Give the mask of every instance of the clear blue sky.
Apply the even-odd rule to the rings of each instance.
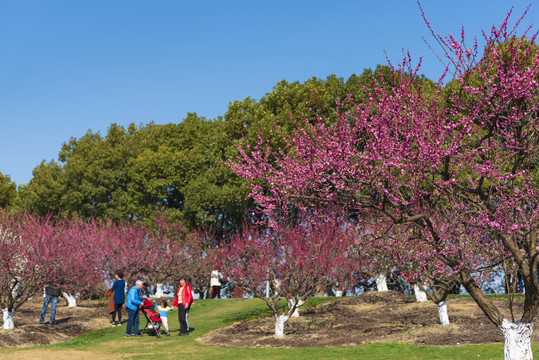
[[[422,73],[435,80],[440,74],[442,68],[421,39],[430,36],[414,0],[250,1],[95,0],[87,1],[59,0],[0,0],[0,170],[18,184],[26,184],[31,178],[33,169],[42,161],[56,159],[62,144],[72,137],[82,137],[89,129],[105,134],[110,124],[178,123],[191,111],[210,119],[224,114],[229,102],[249,96],[258,100],[280,80],[303,82],[313,76],[323,78],[333,73],[346,79],[353,74],[386,62],[384,48],[393,61],[401,60],[403,48],[411,51],[415,57],[424,56]],[[462,25],[471,36],[500,23],[512,5],[512,1],[486,0],[424,0],[422,5],[437,32],[459,34]],[[534,5],[526,19],[527,26],[539,17],[539,5]],[[530,1],[515,1],[515,15],[519,16]]]

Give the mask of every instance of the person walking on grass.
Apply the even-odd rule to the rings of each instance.
[[[180,279],[180,285],[177,290],[176,295],[172,304],[172,308],[178,308],[178,318],[180,325],[180,331],[179,336],[185,336],[189,335],[189,329],[188,322],[187,318],[190,307],[193,302],[192,287],[187,283],[187,279],[184,275]]]
[[[125,338],[139,337],[143,336],[139,332],[139,307],[142,302],[141,294],[141,290],[144,286],[143,281],[137,280],[135,286],[131,287],[127,295],[127,299],[126,306],[128,313],[128,320],[126,329]]]

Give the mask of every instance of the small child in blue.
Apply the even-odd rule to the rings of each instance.
[[[157,307],[161,318],[162,323],[166,330],[168,331],[168,312],[173,310],[168,306],[167,302],[168,301],[162,300],[160,306]]]

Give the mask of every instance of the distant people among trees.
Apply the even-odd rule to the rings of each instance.
[[[211,294],[210,298],[221,298],[221,280],[223,277],[219,270],[217,269],[218,270],[213,270],[211,273],[210,283],[211,289]]]
[[[49,324],[53,325],[55,324],[55,320],[58,298],[61,294],[58,284],[54,283],[50,283],[45,289],[45,297],[43,306],[41,312],[40,321],[39,321],[42,325],[45,320],[46,312],[48,308],[49,303],[51,304],[51,308]]]

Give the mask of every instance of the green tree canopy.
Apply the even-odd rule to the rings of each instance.
[[[0,172],[0,207],[9,207],[14,206],[17,200],[17,194],[16,183],[12,182],[10,176],[5,175]]]
[[[370,88],[373,77],[386,76],[391,73],[387,66],[379,66],[374,71],[367,69],[359,76],[353,75],[346,81],[332,74],[324,80],[313,77],[303,83],[279,81],[271,91],[258,101],[249,97],[231,102],[225,115],[211,121],[190,112],[180,124],[157,125],[152,123],[136,127],[133,123],[127,129],[112,123],[105,135],[90,131],[79,139],[73,137],[62,146],[58,161],[44,162],[34,169],[33,177],[27,185],[20,187],[20,203],[25,209],[43,215],[50,214],[61,217],[69,217],[76,213],[83,218],[98,218],[147,220],[157,212],[164,211],[170,218],[192,227],[212,227],[218,236],[224,236],[240,227],[254,205],[251,201],[244,201],[249,191],[248,183],[231,172],[224,162],[238,155],[237,143],[256,143],[259,133],[266,139],[275,125],[285,134],[291,133],[295,127],[292,118],[302,121],[321,114],[330,121],[335,118],[336,103],[350,96],[360,102],[365,88]],[[280,136],[271,139],[272,146],[280,147]],[[417,80],[429,83],[425,78]]]

